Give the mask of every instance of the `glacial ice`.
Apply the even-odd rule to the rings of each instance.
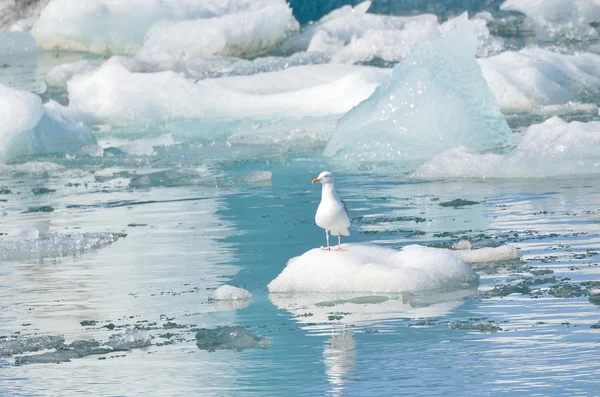
[[[332,62],[343,63],[351,63],[366,62],[375,59],[379,59],[390,62],[395,62],[403,60],[412,46],[419,41],[425,39],[430,35],[445,31],[457,21],[453,20],[440,24],[437,17],[431,14],[425,14],[413,16],[399,16],[379,15],[367,13],[372,1],[365,1],[353,7],[349,6],[344,6],[329,13],[298,35],[292,38],[282,45],[281,51],[287,54],[300,51],[316,52],[330,54]],[[458,18],[472,25],[477,34],[477,51],[479,56],[486,56],[502,49],[503,45],[501,40],[491,36],[486,26],[486,22],[480,19],[469,21],[466,13]]]
[[[0,357],[9,357],[18,354],[22,354],[26,352],[34,352],[47,349],[57,349],[64,345],[65,339],[62,335],[53,336],[49,335],[43,335],[41,336],[31,336],[27,337],[19,336],[15,338],[0,339]]]
[[[448,250],[449,253],[455,256],[464,262],[470,264],[475,264],[500,261],[518,260],[523,256],[522,252],[512,245],[503,245],[498,247],[486,247],[475,249],[462,249]]]
[[[395,67],[389,80],[376,89],[373,95],[348,112],[339,122],[335,132],[323,154],[335,162],[352,167],[375,165],[391,165],[398,168],[412,170],[435,155],[457,146],[464,145],[475,151],[484,151],[504,147],[509,143],[511,131],[499,109],[475,59],[476,36],[469,25],[457,20],[457,26],[448,32],[421,42],[413,47],[406,60]]]
[[[600,21],[600,3],[595,0],[507,0],[499,7],[505,11],[518,11],[527,16],[527,21],[533,28],[537,39],[541,41],[580,40],[597,39],[598,33],[594,27],[590,26],[590,23]]]
[[[212,329],[199,329],[196,334],[196,344],[198,348],[202,350],[213,351],[222,349],[226,349],[239,351],[252,348],[258,346],[263,349],[271,347],[271,341],[266,338],[262,338],[245,328],[238,326],[225,326]]]
[[[230,1],[208,0],[203,1],[185,0],[160,1],[156,0],[87,0],[83,2],[75,0],[54,0],[49,3],[31,30],[39,47],[45,49],[56,49],[105,53],[103,52],[133,54],[140,48],[146,35],[151,33],[153,25],[173,21],[208,19],[217,19],[221,16],[270,8],[278,4],[285,5],[283,1],[272,1],[234,0]],[[130,17],[135,14],[135,21]],[[241,44],[234,41],[232,45]]]
[[[95,249],[99,249],[113,243],[124,235],[104,232],[90,233],[63,234],[54,232],[46,237],[39,237],[31,233],[25,234],[18,240],[10,240],[4,239],[0,241],[0,259],[4,261],[18,261],[69,256],[70,255],[77,255],[84,252]]]
[[[322,292],[331,293],[335,292],[394,293],[422,291],[439,291],[450,290],[476,284],[479,278],[472,268],[459,259],[453,254],[444,250],[415,245],[405,246],[400,251],[367,243],[343,244],[344,251],[324,251],[320,249],[313,249],[298,257],[290,259],[286,267],[267,287],[271,293]]]
[[[248,117],[253,119],[300,118],[306,116],[322,116],[332,114],[342,114],[371,94],[376,87],[387,77],[389,70],[370,67],[343,65],[311,65],[295,67],[280,71],[248,76],[241,76],[201,80],[196,84],[172,72],[150,73],[132,73],[118,65],[103,65],[100,69],[88,74],[75,76],[67,84],[71,106],[77,107],[113,124],[120,125],[145,124],[165,120],[199,118],[222,120]]]
[[[252,294],[248,291],[244,289],[232,286],[226,285],[222,285],[215,290],[211,296],[210,300],[246,300],[251,298]]]
[[[285,2],[275,3],[268,7],[225,15],[219,17],[180,21],[164,21],[156,24],[147,32],[143,46],[136,54],[138,58],[148,61],[157,61],[184,62],[197,58],[208,56],[226,56],[249,57],[256,56],[276,46],[285,38],[287,33],[297,30],[299,26],[297,21],[293,17],[291,8]]]
[[[527,48],[517,52],[507,51],[495,56],[478,60],[483,74],[500,107],[505,110],[514,110],[529,111],[538,106],[556,104],[563,104],[569,101],[579,100],[588,96],[590,92],[600,92],[600,79],[596,73],[600,66],[600,55],[589,53],[579,53],[572,55],[557,53],[546,49],[536,48]]]
[[[129,328],[123,333],[116,334],[111,336],[106,344],[114,350],[127,350],[149,346],[151,343],[151,338],[150,334],[146,331],[137,330]]]
[[[600,163],[598,157],[600,149],[600,122],[575,122],[568,123],[557,117],[553,117],[542,123],[533,125],[528,128],[517,147],[509,154],[481,154],[473,153],[464,147],[454,148],[435,157],[412,173],[413,178],[471,177],[482,178],[548,177],[565,175],[586,174],[600,173]]]
[[[45,106],[37,95],[24,91],[13,89],[0,83],[0,112],[3,116],[3,121],[0,125],[0,159],[7,160],[17,156],[75,152],[85,146],[94,146],[96,142],[95,138],[89,131],[78,124],[61,110],[66,109],[54,102],[49,102]]]

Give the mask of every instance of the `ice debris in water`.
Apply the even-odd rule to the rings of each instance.
[[[215,300],[246,300],[251,298],[252,294],[248,291],[244,289],[232,286],[226,285],[222,285],[215,290],[212,295],[210,299]]]
[[[57,363],[68,362],[72,359],[81,358],[92,355],[106,354],[114,351],[113,349],[102,346],[101,342],[91,339],[93,340],[76,340],[70,344],[56,347],[56,351],[44,353],[43,354],[19,356],[15,357],[15,364],[19,365],[37,363]]]
[[[571,101],[588,99],[591,92],[600,90],[600,79],[596,72],[600,67],[600,55],[589,53],[563,54],[540,48],[526,48],[517,52],[507,51],[492,57],[478,60],[484,76],[500,107],[505,110],[529,111],[543,105],[564,104]]]
[[[150,1],[144,0],[127,1],[123,0],[87,0],[83,2],[75,0],[54,0],[43,10],[39,19],[31,29],[39,48],[105,53],[104,52],[133,54],[140,48],[147,34],[152,30],[152,26],[163,21],[194,20],[210,18],[214,19],[226,15],[266,8],[275,4],[286,4],[282,1],[256,0],[234,0],[230,1],[214,0],[197,1],[193,0]],[[132,15],[136,15],[135,21],[130,20]],[[226,36],[219,39],[225,40]]]
[[[471,27],[464,22],[458,21],[455,28],[445,33],[419,43],[412,48],[406,60],[395,67],[390,80],[377,88],[373,95],[348,112],[340,121],[332,138],[323,154],[344,165],[354,167],[374,165],[381,166],[385,165],[408,170],[414,169],[435,155],[457,146],[464,145],[475,151],[482,151],[501,148],[509,143],[511,131],[499,109],[475,59],[475,49],[476,37]]]
[[[266,338],[262,338],[245,328],[238,326],[225,326],[212,329],[199,329],[196,334],[196,344],[199,349],[204,350],[213,351],[222,349],[226,349],[239,351],[252,348],[258,346],[263,349],[271,347],[271,341]]]
[[[7,357],[18,354],[22,354],[26,352],[34,352],[47,349],[57,349],[64,345],[65,340],[62,335],[53,336],[49,335],[43,335],[41,336],[37,336],[23,337],[0,339],[0,357]]]
[[[0,126],[0,159],[7,160],[20,156],[75,152],[86,146],[96,146],[96,141],[91,132],[74,121],[68,114],[63,112],[64,107],[52,101],[43,105],[40,97],[29,92],[13,89],[0,83],[0,111],[3,115],[3,122]]]
[[[272,176],[272,172],[268,171],[254,171],[242,175],[239,180],[245,183],[252,185],[257,185],[270,183]]]
[[[128,350],[148,346],[151,344],[151,337],[149,333],[145,331],[138,330],[132,329],[128,329],[122,334],[117,334],[111,336],[106,344],[111,347],[115,350]]]
[[[580,40],[592,40],[598,38],[598,31],[589,24],[600,21],[600,2],[593,0],[507,0],[499,7],[505,11],[517,11],[526,15],[528,24],[532,25],[537,39],[543,41]]]
[[[451,20],[440,25],[437,16],[430,14],[411,16],[400,16],[380,15],[367,13],[372,1],[365,1],[353,7],[347,5],[335,10],[321,18],[318,22],[311,25],[305,30],[282,45],[281,50],[284,53],[303,51],[331,54],[331,62],[344,63],[352,63],[365,62],[375,59],[379,59],[390,62],[396,62],[405,58],[413,45],[431,35],[447,30],[456,20]],[[491,36],[486,26],[486,22],[479,19],[469,21],[466,13],[458,18],[468,21],[477,32],[478,45],[477,47],[478,55],[486,55],[497,52],[503,48],[502,40]]]
[[[268,286],[269,292],[374,292],[391,293],[438,290],[450,290],[478,283],[479,278],[472,268],[459,259],[450,251],[415,245],[405,246],[400,251],[368,243],[344,244],[342,252],[313,249],[298,257],[290,259],[285,269]]]
[[[288,4],[283,1],[273,1],[268,6],[229,14],[217,17],[180,21],[163,21],[152,26],[147,33],[143,45],[136,55],[140,59],[150,61],[181,61],[185,62],[195,58],[218,55],[225,56],[250,57],[258,55],[278,45],[289,33],[297,30],[299,25],[292,15],[292,11]]]
[[[194,186],[195,185],[214,186],[220,183],[214,174],[203,168],[196,169],[188,169],[168,170],[158,171],[147,174],[134,176],[130,179],[129,187],[134,188],[165,187]]]
[[[463,240],[453,246],[454,250],[447,251],[466,263],[471,264],[491,262],[515,260],[522,258],[522,252],[512,245],[505,245],[497,247],[487,247],[475,249],[471,249],[470,242]],[[457,247],[466,247],[464,248],[455,248]]]
[[[65,88],[68,80],[69,80],[75,75],[87,73],[97,69],[100,65],[98,61],[83,59],[83,60],[71,63],[67,63],[56,66],[48,71],[45,76],[45,81],[48,87],[58,87]]]
[[[510,154],[480,154],[474,153],[463,147],[452,149],[435,157],[412,173],[412,178],[472,177],[485,178],[546,177],[582,174],[594,174],[600,172],[600,163],[597,158],[600,150],[600,122],[575,122],[568,123],[557,117],[553,117],[543,123],[530,126],[525,133],[519,144]]]
[[[278,118],[298,119],[307,116],[324,116],[344,113],[369,96],[388,75],[390,70],[371,67],[347,65],[312,65],[292,67],[285,70],[248,76],[240,76],[201,80],[195,83],[173,72],[147,73],[132,73],[120,65],[104,65],[92,73],[75,76],[67,83],[70,105],[90,113],[104,121],[119,125],[130,125],[152,123],[163,120],[204,118],[223,122],[238,118],[264,119],[271,120]],[[203,123],[210,127],[212,123]]]
[[[22,234],[20,239],[15,241],[5,240],[0,241],[0,259],[6,261],[16,261],[60,257],[71,255],[76,255],[87,251],[104,247],[111,244],[124,236],[124,234],[103,232],[89,233],[62,234],[55,232],[46,237],[41,237],[31,229]]]

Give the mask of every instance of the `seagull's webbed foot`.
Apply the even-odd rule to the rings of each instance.
[[[331,248],[329,247],[322,247],[321,245],[321,250],[327,251],[331,251]]]
[[[336,251],[345,251],[345,249],[344,249],[340,246],[339,245],[336,249]]]

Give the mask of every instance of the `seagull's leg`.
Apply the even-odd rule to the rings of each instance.
[[[326,232],[326,236],[327,246],[326,248],[321,248],[324,250],[330,250],[329,235],[329,231],[326,229],[325,228]]]
[[[338,233],[338,248],[335,250],[340,251],[342,251],[341,242],[341,235],[342,234]]]

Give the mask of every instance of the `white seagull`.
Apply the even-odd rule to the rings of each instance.
[[[338,236],[338,251],[342,251],[341,244],[341,235],[348,236],[350,235],[348,228],[351,224],[345,204],[338,196],[335,190],[334,178],[331,172],[326,171],[321,173],[318,177],[312,180],[312,183],[320,182],[322,185],[322,197],[316,213],[315,220],[317,225],[326,230],[327,247],[321,249],[330,250],[329,237],[329,232]]]

